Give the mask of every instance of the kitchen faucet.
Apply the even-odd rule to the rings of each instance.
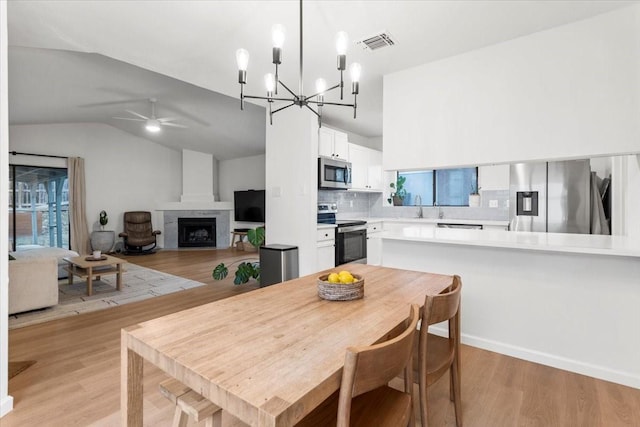
[[[418,205],[418,212],[417,217],[419,218],[423,218],[422,202],[421,197],[420,195],[416,195],[414,201],[414,203],[417,207]]]

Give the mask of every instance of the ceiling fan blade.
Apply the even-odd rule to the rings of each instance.
[[[143,119],[148,120],[150,118],[143,115],[138,113],[131,110],[124,110],[127,112]]]
[[[117,117],[113,117],[113,119],[126,120],[132,121],[145,122],[146,120],[135,118],[131,118]]]
[[[146,101],[147,99],[142,98],[138,99],[137,98],[133,99],[129,99],[117,101],[97,102],[78,105],[78,107],[83,108],[87,108],[105,106],[116,105],[127,104],[131,104],[138,103],[142,101]]]
[[[187,126],[175,123],[167,122],[161,122],[162,127],[163,126],[167,126],[181,128],[188,128]]]
[[[158,118],[156,119],[162,123],[174,121],[178,119],[179,118],[171,117],[168,117],[164,118]]]

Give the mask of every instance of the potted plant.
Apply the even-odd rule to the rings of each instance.
[[[227,266],[223,263],[218,264],[212,271],[212,277],[216,280],[222,280],[227,277],[229,272],[228,268],[232,265],[238,263],[238,266],[235,274],[234,283],[236,285],[247,283],[252,278],[259,281],[260,277],[260,267],[259,260],[253,259],[245,259],[243,260],[236,261]],[[247,230],[247,237],[250,244],[257,249],[264,244],[265,238],[265,231],[264,227],[256,227],[258,228]]]
[[[395,183],[390,183],[391,192],[390,196],[387,200],[389,204],[393,204],[395,206],[403,206],[403,201],[407,193],[405,188],[404,190],[404,185],[406,181],[406,176],[398,175]]]
[[[99,215],[99,222],[101,226],[101,229],[104,230],[104,226],[106,226],[108,222],[108,217],[106,211],[102,210]]]
[[[480,195],[479,193],[480,187],[477,187],[477,182],[473,182],[471,185],[471,190],[469,196],[469,207],[479,207],[480,205]]]

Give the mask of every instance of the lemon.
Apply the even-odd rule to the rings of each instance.
[[[352,274],[348,271],[342,270],[344,271],[341,271],[337,274],[340,275],[350,275]]]
[[[345,284],[350,284],[354,282],[354,279],[352,275],[350,274],[346,275],[339,275],[339,277],[340,283]]]
[[[330,273],[327,279],[327,281],[330,283],[340,283],[340,279],[339,274],[335,273]]]

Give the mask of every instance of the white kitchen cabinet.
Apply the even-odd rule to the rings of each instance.
[[[349,145],[349,160],[352,165],[352,190],[367,191],[382,191],[382,152],[351,143]]]
[[[383,225],[382,222],[367,222],[367,264],[372,265],[381,265],[382,261],[382,241],[379,237],[379,234],[382,230]]]
[[[329,157],[349,161],[348,145],[349,147],[348,136],[346,133],[323,127],[318,129],[318,152],[319,156]]]
[[[335,267],[335,228],[322,227],[317,229],[317,261],[316,266],[318,271],[329,269]]]

